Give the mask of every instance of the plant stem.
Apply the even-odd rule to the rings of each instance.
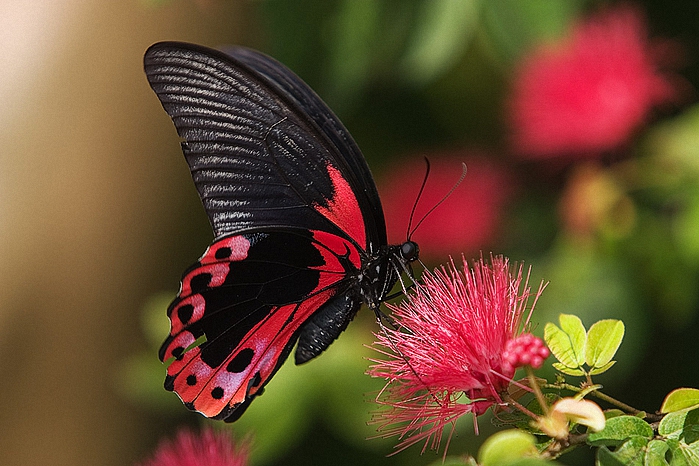
[[[634,415],[641,413],[642,411],[632,407],[631,406],[613,398],[597,390],[591,392],[592,395],[614,405],[627,412]]]
[[[635,415],[643,412],[604,393],[598,390],[593,390],[590,394],[619,408],[628,413]],[[565,389],[578,393],[582,390],[578,387],[567,383],[558,383],[556,384],[549,384],[545,385],[546,388]]]
[[[530,365],[525,367],[530,387],[534,392],[544,415],[549,415],[549,407],[544,397],[538,382]]]
[[[534,420],[538,420],[540,417],[536,414],[529,410],[524,406],[517,401],[512,398],[509,395],[505,397],[505,399],[509,405],[510,404],[523,413],[530,417]]]

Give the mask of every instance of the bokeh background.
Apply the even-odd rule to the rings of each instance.
[[[587,325],[601,318],[621,318],[628,331],[613,372],[600,379],[609,393],[641,409],[656,410],[667,392],[679,386],[699,387],[697,344],[699,300],[699,5],[695,0],[612,2],[585,0],[246,0],[131,0],[115,2],[92,0],[0,0],[0,283],[0,462],[4,465],[130,465],[146,459],[162,437],[171,437],[180,427],[213,424],[188,411],[162,387],[163,369],[155,352],[168,327],[164,309],[177,290],[181,272],[201,255],[212,235],[182,156],[174,129],[141,72],[143,51],[158,40],[182,40],[217,47],[240,43],[278,58],[308,82],[340,116],[363,150],[378,180],[392,240],[402,242],[427,155],[434,169],[420,207],[424,213],[460,177],[462,161],[469,165],[465,181],[414,235],[431,267],[463,254],[471,258],[492,251],[532,265],[532,282],[550,281],[535,313],[536,332],[561,312],[577,313]],[[369,312],[363,312],[325,355],[302,367],[285,366],[239,423],[226,427],[238,438],[253,436],[252,464],[368,464],[423,465],[441,461],[441,455],[414,448],[387,458],[396,439],[365,440],[376,432],[367,424],[373,394],[383,384],[364,375],[375,323]],[[470,418],[459,423],[450,454],[473,454],[493,427],[487,415],[480,419],[481,436],[473,436]],[[587,451],[563,458],[565,464],[592,464]]]

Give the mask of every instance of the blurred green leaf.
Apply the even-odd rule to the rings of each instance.
[[[417,84],[423,84],[433,79],[450,66],[456,63],[465,50],[478,22],[480,0],[433,0],[422,3],[420,12],[418,16],[418,22],[415,26],[401,64],[402,74],[410,82]]]
[[[170,331],[170,323],[167,314],[167,310],[175,295],[169,292],[159,292],[151,295],[147,298],[142,308],[141,317],[141,327],[150,347],[154,349],[158,349]],[[156,355],[153,356],[157,359]]]
[[[537,455],[536,443],[536,439],[533,435],[514,429],[509,429],[494,434],[485,441],[479,450],[478,455],[479,464],[482,466],[505,466],[510,464],[515,460],[527,456]]]
[[[634,275],[638,270],[630,270],[628,256],[609,252],[603,247],[589,243],[580,244],[572,238],[561,237],[549,253],[549,261],[534,269],[551,283],[538,302],[536,315],[538,320],[555,320],[563,309],[569,314],[574,314],[586,321],[594,322],[611,316],[624,322],[626,328],[624,343],[618,350],[614,374],[617,378],[622,377],[632,369],[644,353],[647,347],[649,329],[645,306],[641,299],[643,295],[639,293],[637,279]]]
[[[483,21],[488,35],[499,54],[509,60],[515,59],[534,44],[564,35],[587,2],[583,0],[488,0],[483,3]]]
[[[699,390],[692,388],[678,388],[669,393],[661,405],[660,412],[665,413],[669,413],[679,411],[685,409],[694,407],[699,405]]]
[[[653,126],[644,141],[646,151],[651,153],[653,158],[657,159],[664,172],[680,177],[685,177],[689,175],[694,177],[699,176],[699,105],[695,105],[685,110],[677,116]]]
[[[141,406],[160,411],[172,411],[178,409],[186,410],[177,396],[165,390],[163,386],[166,370],[166,366],[159,361],[155,353],[145,352],[129,356],[120,366],[116,373],[115,387],[122,393],[124,397]]]
[[[379,354],[365,346],[373,342],[374,319],[360,319],[354,322],[323,355],[312,362],[318,372],[317,377],[322,386],[324,401],[315,406],[318,415],[322,416],[325,425],[333,429],[334,434],[340,436],[348,443],[365,450],[380,451],[384,454],[396,444],[396,438],[377,438],[376,426],[370,423],[373,414],[379,407],[374,401],[375,397],[385,384],[383,379],[373,378],[365,374],[369,364],[368,358],[375,357]]]
[[[612,359],[616,353],[623,339],[625,328],[623,322],[613,319],[606,319],[594,323],[587,332],[587,337],[585,349],[585,361],[595,374],[603,372],[613,365]]]
[[[699,186],[689,186],[684,189],[683,209],[678,214],[675,226],[674,233],[685,259],[694,264],[699,264],[699,236],[697,233],[699,230]]]
[[[267,463],[279,457],[304,437],[311,422],[312,411],[309,407],[310,403],[322,396],[317,385],[309,375],[312,370],[310,366],[296,366],[288,360],[265,388],[264,393],[255,400],[240,419],[235,424],[236,432],[253,432],[251,459],[254,464]]]
[[[341,4],[334,19],[334,24],[335,35],[330,56],[330,69],[333,89],[332,98],[340,108],[344,107],[347,99],[354,98],[370,78],[370,70],[375,52],[374,48],[379,41],[381,10],[381,2],[344,0]]]

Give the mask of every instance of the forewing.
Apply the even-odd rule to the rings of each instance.
[[[168,310],[172,330],[161,348],[160,360],[173,360],[168,368],[165,385],[168,390],[175,391],[188,407],[210,417],[235,420],[262,389],[288,356],[303,325],[315,311],[337,295],[347,290],[347,267],[360,267],[359,253],[347,239],[325,232],[290,229],[228,236],[214,242],[198,262],[184,274],[179,294]]]
[[[384,219],[375,185],[360,151],[340,122],[310,88],[281,64],[266,56],[246,49],[233,49],[230,55],[190,44],[176,43],[158,43],[149,49],[144,57],[145,69],[150,83],[183,139],[182,148],[217,238],[252,228],[286,226],[328,231],[346,237],[365,250],[386,244]]]

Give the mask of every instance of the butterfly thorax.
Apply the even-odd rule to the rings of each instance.
[[[357,276],[358,286],[363,300],[370,309],[377,311],[379,307],[403,273],[411,274],[410,263],[418,259],[419,255],[419,249],[417,244],[411,241],[407,241],[400,245],[393,245],[387,246],[381,250],[372,258],[368,260]]]

